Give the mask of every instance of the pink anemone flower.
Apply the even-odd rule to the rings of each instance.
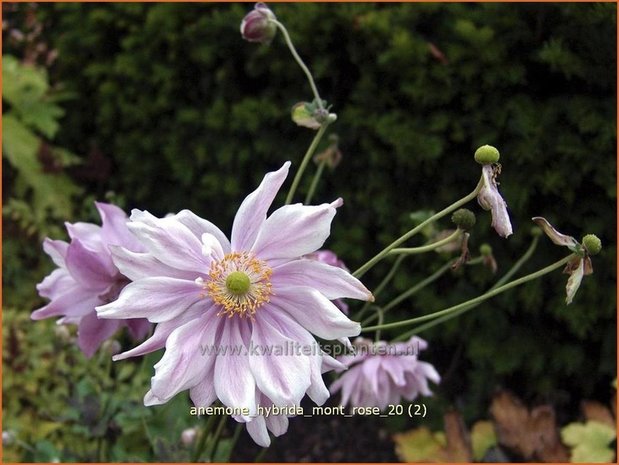
[[[151,325],[146,319],[112,320],[101,320],[97,318],[95,307],[115,300],[122,289],[129,281],[112,262],[109,246],[122,246],[134,251],[142,251],[141,245],[127,228],[127,215],[119,208],[110,204],[95,202],[96,207],[102,219],[102,226],[89,223],[66,224],[71,241],[53,240],[46,238],[42,247],[58,267],[36,287],[41,296],[51,300],[48,304],[32,313],[31,318],[35,320],[60,316],[58,324],[74,324],[78,326],[78,346],[87,357],[91,357],[105,340],[111,337],[123,326],[127,326],[133,338],[137,340],[143,339],[149,331]]]
[[[288,429],[288,417],[283,415],[263,416],[259,407],[291,407],[299,405],[306,392],[315,403],[323,404],[330,395],[320,374],[340,365],[320,349],[314,336],[327,340],[336,340],[360,334],[360,324],[349,319],[330,301],[341,298],[372,300],[373,296],[360,282],[345,270],[303,257],[320,248],[329,236],[331,222],[343,200],[316,206],[286,205],[267,215],[268,210],[287,176],[290,165],[288,161],[281,169],[267,174],[258,189],[244,199],[234,219],[230,241],[216,226],[186,210],[170,217],[157,218],[148,212],[133,210],[129,227],[147,251],[138,253],[122,248],[113,249],[114,262],[124,274],[134,281],[125,288],[117,301],[97,308],[101,318],[146,318],[157,325],[152,337],[136,348],[116,356],[115,360],[143,354],[165,347],[165,353],[156,366],[150,389],[145,396],[144,405],[163,404],[185,389],[196,407],[207,407],[218,399],[227,407],[244,411],[232,415],[237,421],[246,423],[248,432],[259,445],[266,446],[270,443],[268,430],[279,436]]]
[[[440,383],[440,376],[432,365],[418,360],[419,352],[427,348],[427,342],[420,338],[414,336],[407,342],[389,344],[384,341],[374,342],[361,338],[355,339],[356,354],[339,357],[339,361],[348,368],[331,386],[330,390],[332,395],[341,390],[342,399],[340,404],[361,407],[378,407],[382,410],[386,409],[388,405],[398,405],[402,399],[412,401],[419,395],[429,396],[433,393],[429,390],[428,381]]]

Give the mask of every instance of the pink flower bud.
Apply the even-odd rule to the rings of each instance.
[[[271,21],[276,19],[274,13],[263,3],[256,3],[254,9],[246,15],[243,19],[240,27],[240,31],[244,39],[250,42],[269,43],[275,36],[277,29],[276,25]]]

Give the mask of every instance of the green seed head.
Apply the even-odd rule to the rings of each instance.
[[[484,256],[488,256],[492,255],[492,248],[489,244],[485,244],[485,243],[481,245],[479,250],[481,255]]]
[[[596,235],[592,234],[587,234],[589,235],[584,236],[582,240],[582,244],[587,251],[589,255],[596,255],[601,251],[602,247],[601,241]]]
[[[232,294],[237,295],[241,295],[246,293],[249,289],[251,283],[249,277],[245,273],[238,271],[230,273],[226,279],[226,287]]]
[[[463,208],[458,210],[453,213],[451,218],[453,223],[457,225],[461,229],[467,231],[471,229],[475,225],[476,221],[475,215],[472,211]]]
[[[500,157],[499,151],[495,147],[488,145],[484,145],[477,149],[474,155],[475,161],[483,165],[497,163]]]

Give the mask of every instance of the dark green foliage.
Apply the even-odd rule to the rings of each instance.
[[[325,174],[314,201],[330,201],[341,195],[347,203],[338,213],[328,247],[336,250],[353,270],[413,225],[408,213],[422,209],[440,209],[473,190],[481,168],[472,158],[476,148],[486,143],[501,151],[501,190],[509,205],[516,234],[503,241],[490,228],[490,215],[472,202],[478,221],[471,233],[471,251],[484,242],[491,244],[502,274],[528,248],[531,216],[544,215],[558,230],[579,238],[588,233],[599,235],[605,248],[593,261],[595,273],[586,278],[572,305],[564,306],[565,276],[557,272],[493,300],[465,316],[424,333],[432,348],[424,355],[447,375],[439,391],[447,401],[466,406],[469,415],[480,416],[494,387],[506,385],[528,399],[546,399],[573,407],[583,397],[599,397],[606,402],[615,372],[615,179],[616,5],[607,4],[275,4],[273,8],[315,74],[318,87],[339,117],[330,132],[337,132],[344,158],[337,170]],[[60,52],[49,75],[80,97],[67,102],[57,143],[76,153],[88,154],[94,147],[112,162],[112,174],[102,183],[84,177],[80,182],[101,199],[108,190],[123,194],[126,208],[140,207],[159,215],[188,208],[228,229],[238,204],[259,182],[265,172],[290,159],[296,168],[314,133],[289,121],[292,104],[313,98],[302,73],[278,36],[269,47],[242,42],[237,26],[250,4],[39,4],[49,42]],[[475,266],[458,279],[448,275],[389,316],[417,315],[449,306],[476,295],[495,281],[491,274]],[[388,297],[413,285],[439,266],[436,256],[408,258]],[[521,275],[559,259],[564,252],[543,237],[535,255]],[[382,264],[363,278],[370,288],[377,285],[389,264]],[[309,174],[301,185],[298,201],[309,186]]]

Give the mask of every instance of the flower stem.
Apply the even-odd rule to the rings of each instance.
[[[325,164],[326,166],[326,161],[322,160],[319,164],[314,176],[311,184],[306,196],[304,203],[305,205],[309,205],[312,199],[320,179],[324,170]]]
[[[257,463],[262,462],[263,459],[269,449],[268,447],[264,447],[256,456],[254,462]],[[271,439],[272,443],[274,439]]]
[[[410,319],[397,322],[363,328],[361,332],[365,332],[402,327],[415,323],[431,320],[436,318],[455,313],[469,306],[478,304],[512,288],[542,276],[551,272],[564,265],[574,258],[574,254],[572,254],[542,269],[506,284],[495,288],[475,298],[457,305],[426,315]]]
[[[391,280],[404,259],[407,255],[400,255],[395,261],[390,270],[373,292],[375,300]],[[372,303],[368,301],[364,305],[356,316],[355,320],[360,320]]]
[[[431,328],[456,317],[478,306],[479,304],[472,304],[453,313],[435,319],[419,326],[395,338],[393,342],[403,341],[406,340],[412,336]],[[529,248],[517,262],[513,265],[511,269],[494,284],[490,289],[491,290],[495,289],[507,282],[529,259],[532,255],[540,238],[535,236]]]
[[[222,460],[223,463],[227,463],[230,462],[230,458],[242,430],[243,424],[238,422],[235,428],[229,449],[226,455]]]
[[[390,251],[398,246],[422,230],[426,226],[459,208],[475,198],[484,184],[483,177],[481,177],[476,187],[471,193],[445,208],[431,217],[424,221],[414,228],[396,240],[384,249],[362,266],[353,273],[356,278],[359,278],[386,256],[388,255]]]
[[[278,21],[274,19],[270,19],[269,21],[274,23],[281,32],[290,51],[294,58],[305,74],[308,80],[315,98],[320,109],[324,109],[323,104],[312,75],[308,68],[303,61],[297,52],[294,46],[287,30],[283,24]]]
[[[213,456],[216,450],[217,445],[218,445],[221,434],[225,426],[227,421],[227,415],[222,415],[219,423],[212,438],[209,441],[206,450],[206,456],[208,461],[213,462],[214,458]]]
[[[437,270],[437,271],[401,294],[383,307],[383,311],[386,312],[397,305],[402,301],[410,297],[420,290],[433,282],[441,276],[451,268],[454,261],[450,261]],[[375,317],[373,314],[361,323],[362,327],[372,321]]]
[[[462,235],[462,230],[456,228],[456,231],[447,237],[436,242],[417,247],[409,248],[394,248],[388,253],[393,254],[408,254],[408,255],[425,253],[426,252],[432,251],[438,248],[456,240]]]
[[[217,416],[213,415],[209,416],[203,429],[199,440],[196,444],[196,446],[192,455],[192,462],[197,462],[201,455],[206,443],[211,429]]]
[[[328,123],[323,123],[316,134],[306,153],[298,170],[296,174],[289,192],[286,198],[285,203],[286,205],[290,204],[298,187],[303,174],[310,160],[318,145],[326,130]]]

